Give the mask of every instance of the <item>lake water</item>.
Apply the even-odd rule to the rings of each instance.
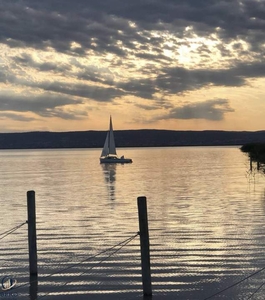
[[[40,299],[142,299],[139,236],[120,249],[115,247],[111,252],[107,250],[135,235],[138,230],[137,196],[147,196],[150,243],[153,299],[232,299],[251,299],[264,299],[264,288],[260,287],[264,283],[265,273],[261,271],[264,266],[265,252],[265,177],[257,172],[249,173],[248,158],[236,147],[178,147],[172,148],[142,148],[118,149],[119,154],[133,159],[133,164],[104,166],[99,164],[100,149],[38,150],[22,150],[0,151],[0,193],[1,213],[0,218],[1,230],[0,234],[26,221],[27,217],[26,192],[33,189],[36,193],[38,266],[38,282],[29,285],[27,230],[27,224],[0,240],[0,277],[9,276],[17,280],[17,287],[7,292],[0,292],[0,298],[25,299],[35,299],[36,288]],[[218,295],[211,296],[249,276],[253,276]]]

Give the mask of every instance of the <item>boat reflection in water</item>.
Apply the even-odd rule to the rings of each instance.
[[[103,170],[104,176],[104,177],[108,191],[110,200],[115,200],[116,196],[115,195],[115,190],[116,172],[116,164],[101,164]]]

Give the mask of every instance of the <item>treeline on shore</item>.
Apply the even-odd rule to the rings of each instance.
[[[213,130],[201,131],[184,131],[162,130],[123,130],[114,132],[116,145],[118,147],[154,147],[177,146],[216,146],[243,145],[251,143],[265,143],[265,131],[257,131],[253,132],[245,131],[217,131]],[[72,148],[99,148],[103,147],[104,142],[106,135],[106,131],[80,131],[76,132],[35,132],[13,133],[0,133],[0,149],[27,149]]]

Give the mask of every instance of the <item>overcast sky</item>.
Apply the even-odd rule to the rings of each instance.
[[[113,117],[114,129],[157,128],[179,130],[206,130],[210,129],[231,130],[265,130],[265,0],[259,0],[106,0],[0,0],[0,132],[29,131],[45,130],[54,131],[92,130],[107,130],[110,113]]]

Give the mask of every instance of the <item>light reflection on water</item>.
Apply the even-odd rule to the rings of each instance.
[[[142,299],[139,240],[135,239],[116,254],[102,262],[103,256],[85,262],[58,274],[49,275],[86,259],[118,243],[135,234],[138,230],[138,218],[136,197],[143,195],[147,196],[148,204],[153,290],[153,299],[203,299],[236,282],[263,267],[264,255],[265,198],[264,193],[265,178],[259,174],[249,174],[247,157],[236,147],[187,147],[183,148],[147,148],[123,149],[123,155],[133,158],[133,164],[104,166],[99,164],[100,150],[40,150],[0,151],[1,172],[0,177],[1,224],[2,232],[19,224],[26,220],[26,191],[36,190],[39,275],[38,280],[39,298],[48,299],[120,299]],[[14,234],[2,240],[0,246],[0,266],[2,275],[12,275],[17,279],[20,285],[28,282],[27,228],[23,227]],[[214,298],[215,299],[247,299],[263,282],[264,272]],[[17,290],[20,299],[29,299],[29,284]],[[262,300],[262,290],[254,296]]]

